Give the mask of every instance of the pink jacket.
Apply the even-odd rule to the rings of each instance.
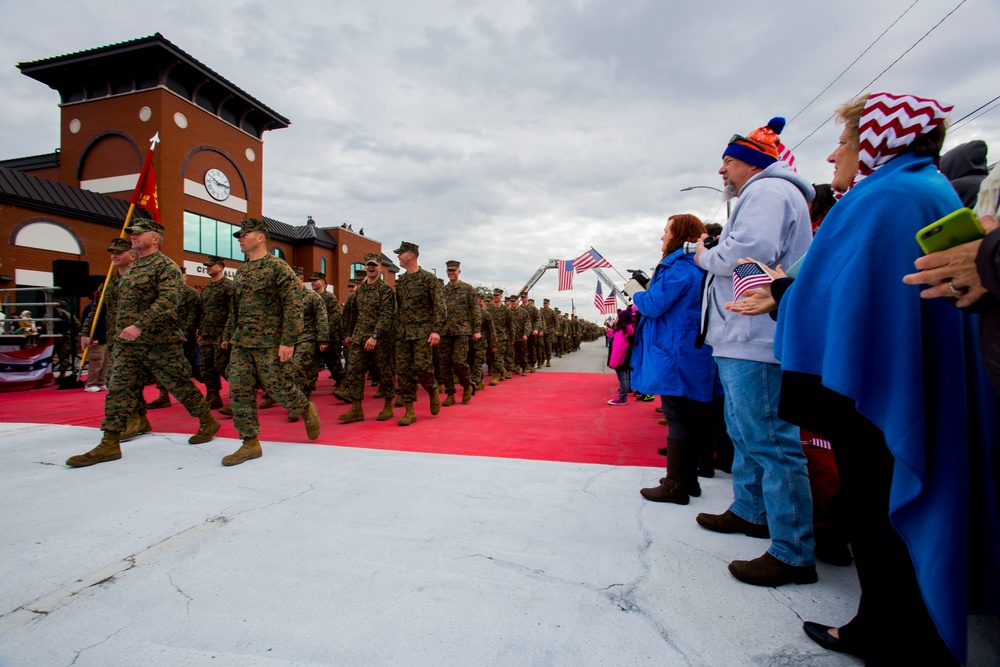
[[[634,329],[632,325],[627,325],[626,329],[614,331],[612,337],[611,352],[608,367],[616,369],[624,363],[629,347],[629,343],[628,339],[634,334]]]

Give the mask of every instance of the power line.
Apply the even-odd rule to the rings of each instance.
[[[849,65],[828,85],[787,122],[786,125],[794,121],[826,92],[839,80],[872,48],[920,1],[914,0],[914,2],[901,14]]]
[[[1000,94],[998,96],[978,107],[953,123],[948,132],[953,132],[957,130],[962,126],[968,122],[975,120],[998,107],[999,105],[993,103],[1000,100]],[[992,103],[994,105],[974,118],[969,118]]]
[[[960,0],[960,2],[947,14],[883,70],[873,79],[869,83],[862,87],[860,91],[854,95],[852,99],[857,97],[863,93],[919,44],[962,6],[968,1],[966,0]],[[826,120],[795,145],[791,150],[794,152],[800,145],[810,138],[830,121],[835,117],[832,113]]]

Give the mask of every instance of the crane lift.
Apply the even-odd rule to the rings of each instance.
[[[558,269],[559,264],[557,260],[551,259],[540,266],[518,293],[522,294],[530,291],[547,270],[552,269]],[[600,268],[592,268],[591,270],[597,274],[598,278],[606,284],[610,288],[615,290],[616,299],[623,299],[622,293],[611,278]]]

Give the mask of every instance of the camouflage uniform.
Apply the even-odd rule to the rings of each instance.
[[[202,318],[199,327],[199,343],[201,376],[208,392],[218,393],[221,389],[221,378],[225,378],[231,350],[220,347],[229,315],[234,283],[223,275],[220,280],[208,283],[201,291]]]
[[[176,397],[192,416],[200,418],[210,412],[204,398],[191,379],[191,367],[184,355],[182,345],[183,335],[176,315],[181,301],[182,278],[180,269],[173,261],[157,251],[144,257],[137,258],[118,282],[117,303],[114,316],[109,308],[109,338],[126,327],[136,325],[143,331],[133,342],[118,337],[112,349],[109,389],[105,402],[105,415],[101,430],[118,433],[124,430],[129,416],[141,402],[143,389],[151,373]]]
[[[342,353],[342,340],[345,336],[342,330],[342,319],[340,305],[335,294],[329,291],[317,292],[322,300],[326,309],[326,313],[329,332],[329,344],[326,350],[320,353],[321,360],[326,366],[335,382],[340,383],[344,378],[344,371],[341,359]],[[313,274],[315,280],[317,274]],[[320,278],[325,279],[320,274]]]
[[[182,329],[185,339],[183,346],[185,356],[188,360],[192,370],[192,376],[201,381],[199,366],[197,362],[197,333],[201,317],[201,298],[197,290],[190,286],[182,283],[181,304],[178,309],[178,321]]]
[[[54,333],[60,334],[60,338],[55,339],[53,356],[57,358],[53,369],[56,373],[69,374],[75,374],[74,362],[78,348],[77,337],[81,329],[79,320],[65,309],[61,302],[57,302],[61,304],[55,308],[53,315],[59,320],[54,323]]]
[[[373,283],[366,281],[360,283],[354,292],[349,295],[343,314],[344,338],[351,337],[344,383],[343,396],[352,401],[363,401],[366,366],[369,360],[373,361],[379,375],[381,393],[388,398],[394,395],[393,349],[394,345],[393,332],[396,313],[396,301],[392,288],[381,279]],[[374,350],[369,352],[364,349],[365,342],[374,335],[376,342]]]
[[[550,364],[555,345],[555,340],[558,334],[557,317],[556,312],[544,302],[543,308],[539,310],[544,334],[541,339],[543,352],[542,359]]]
[[[328,344],[329,332],[326,307],[320,295],[310,288],[302,287],[302,331],[297,340],[290,366],[293,382],[308,397],[311,392],[308,388],[315,381],[319,371],[318,345]]]
[[[528,338],[526,342],[526,355],[528,367],[532,369],[537,365],[537,344],[538,338],[537,333],[531,333],[542,331],[541,320],[538,310],[531,302],[520,305],[519,310],[524,311],[527,316],[528,322]]]
[[[520,368],[522,373],[528,371],[527,348],[527,340],[531,340],[531,324],[529,312],[520,307],[511,309],[511,317],[513,324],[513,338],[514,344],[512,347],[514,357],[512,366]]]
[[[293,416],[305,415],[310,403],[299,387],[294,385],[286,368],[279,358],[279,345],[294,346],[301,335],[303,291],[290,266],[282,260],[268,254],[259,259],[247,262],[237,270],[233,283],[233,297],[224,339],[233,346],[229,368],[230,397],[236,429],[243,440],[256,437],[260,430],[257,417],[256,392],[258,384]]]
[[[396,290],[397,317],[395,346],[399,394],[404,403],[413,403],[416,398],[416,384],[418,383],[430,392],[437,390],[434,370],[432,350],[428,340],[431,333],[439,333],[444,328],[447,312],[442,289],[433,273],[419,268],[416,272],[403,274],[397,279]]]
[[[470,284],[459,280],[453,284],[449,282],[444,285],[443,289],[447,318],[443,329],[440,333],[440,370],[446,393],[450,395],[455,393],[455,377],[463,388],[470,386],[470,368],[468,363],[470,339],[474,334],[481,333],[482,319],[482,312],[479,307],[476,292]]]
[[[508,349],[508,343],[512,332],[510,312],[506,307],[490,304],[485,308],[492,321],[495,333],[495,342],[496,352],[492,354],[492,361],[490,365],[491,375],[502,380],[508,367],[506,362]]]
[[[491,349],[496,347],[496,332],[491,314],[486,308],[479,308],[482,322],[481,327],[482,336],[479,340],[473,341],[472,350],[470,354],[472,361],[470,369],[470,379],[473,385],[478,386],[483,382],[483,365],[487,362],[487,358],[492,356]]]

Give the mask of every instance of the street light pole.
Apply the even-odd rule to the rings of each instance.
[[[724,196],[724,190],[711,186],[698,185],[694,186],[690,186],[684,187],[679,191],[684,192],[690,191],[696,189],[707,189],[716,191]],[[727,211],[727,221],[731,213],[731,200],[727,199],[726,201]]]

